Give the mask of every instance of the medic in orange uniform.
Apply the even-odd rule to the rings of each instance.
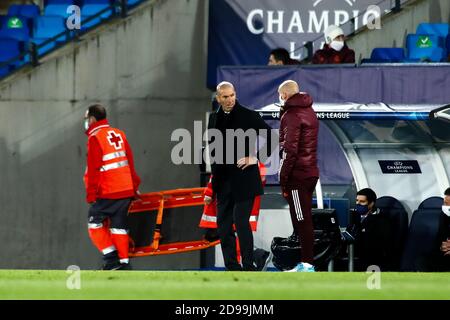
[[[89,107],[85,115],[85,127],[88,138],[87,149],[87,166],[84,178],[86,190],[86,200],[90,204],[88,228],[89,235],[93,243],[103,255],[104,263],[103,270],[131,269],[129,262],[128,252],[129,238],[127,230],[127,221],[128,209],[133,198],[137,197],[140,180],[135,171],[132,151],[123,131],[111,127],[106,118],[106,110],[102,105],[96,104]]]

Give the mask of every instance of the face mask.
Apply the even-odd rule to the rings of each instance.
[[[89,128],[89,120],[87,119],[84,120],[84,126],[86,132]]]
[[[358,214],[363,215],[367,214],[369,210],[368,205],[363,205],[357,204],[356,206],[356,210]]]
[[[333,41],[330,43],[330,47],[334,49],[334,50],[339,52],[340,51],[341,51],[344,46],[344,42],[342,41]]]
[[[282,98],[280,94],[279,97],[279,102],[280,106],[284,106],[285,102]]]
[[[450,206],[443,205],[442,208],[442,212],[446,215],[450,217]]]

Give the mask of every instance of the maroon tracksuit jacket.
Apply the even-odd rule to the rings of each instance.
[[[317,165],[317,146],[319,123],[316,115],[312,107],[313,100],[307,93],[298,93],[287,100],[283,108],[280,127],[280,150],[282,153],[282,158],[280,166],[280,183],[282,187],[295,186],[303,179],[313,177],[319,177],[319,171]]]
[[[314,256],[313,251],[314,237],[312,219],[312,197],[319,175],[319,170],[317,164],[317,148],[319,123],[316,115],[312,107],[312,99],[307,93],[298,93],[286,100],[281,117],[280,130],[280,150],[282,154],[282,158],[280,164],[280,184],[283,191],[283,195],[289,203],[291,218],[295,234],[300,236],[301,252],[301,261],[313,264]]]

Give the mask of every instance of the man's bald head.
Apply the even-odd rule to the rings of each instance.
[[[299,87],[297,83],[295,81],[291,80],[286,80],[279,86],[278,91],[280,97],[283,101],[287,101],[289,98],[298,93],[299,93]]]
[[[233,84],[229,82],[225,81],[224,81],[220,83],[219,83],[216,88],[217,93],[220,94],[221,91],[225,89],[232,89],[233,91],[235,90]]]
[[[286,80],[280,85],[278,91],[279,93],[283,92],[291,96],[299,92],[299,87],[297,83],[295,81],[291,80]]]
[[[216,90],[216,99],[220,106],[222,107],[223,111],[227,113],[232,111],[236,102],[236,95],[235,90],[233,84],[225,81],[218,84]]]

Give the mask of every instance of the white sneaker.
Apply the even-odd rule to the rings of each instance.
[[[287,272],[315,272],[315,270],[314,266],[308,263],[299,263],[297,266],[290,270],[284,271]]]

